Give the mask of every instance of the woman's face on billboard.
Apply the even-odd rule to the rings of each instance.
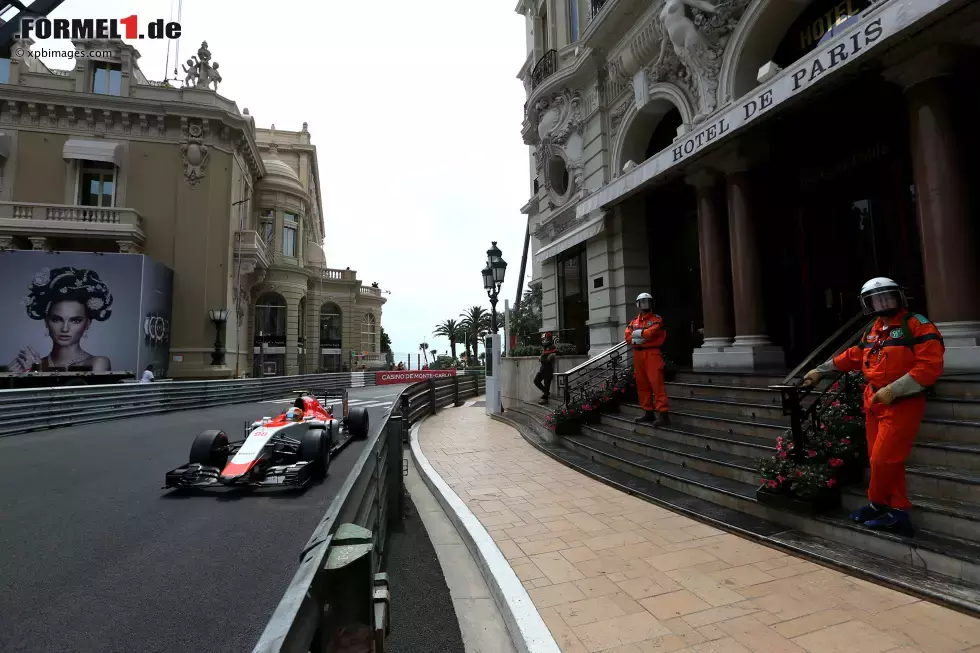
[[[89,320],[86,315],[85,307],[78,301],[61,301],[52,304],[45,321],[50,336],[59,346],[70,346],[78,343],[89,326]]]

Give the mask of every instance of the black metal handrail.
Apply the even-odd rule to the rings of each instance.
[[[802,462],[805,457],[805,430],[808,425],[814,434],[819,430],[820,419],[823,412],[842,393],[847,391],[850,378],[847,374],[837,373],[827,385],[816,395],[820,385],[806,386],[794,382],[802,371],[811,369],[830,358],[835,357],[856,343],[873,322],[859,312],[815,349],[780,383],[769,387],[780,392],[781,396],[783,414],[790,417],[790,428],[793,444],[793,457],[796,462]],[[804,405],[809,395],[815,395],[808,404]],[[859,330],[854,327],[861,325]]]
[[[557,71],[557,50],[550,48],[536,63],[531,74],[531,82],[532,90],[538,86],[543,81],[552,75]]]
[[[607,0],[590,0],[591,18],[594,19],[599,12],[600,12]]]
[[[590,392],[598,389],[610,382],[614,383],[624,375],[628,374],[633,362],[633,349],[624,341],[566,372],[556,374],[558,392],[564,404],[568,405],[575,396],[583,397]]]

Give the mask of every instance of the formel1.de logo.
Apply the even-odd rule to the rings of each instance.
[[[19,38],[40,40],[53,39],[78,40],[97,40],[120,39],[132,40],[143,39],[178,39],[181,35],[181,25],[177,22],[168,22],[163,19],[150,20],[145,26],[145,33],[141,31],[138,16],[133,15],[120,19],[71,19],[39,17],[27,17],[22,19]]]

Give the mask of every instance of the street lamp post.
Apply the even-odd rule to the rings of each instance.
[[[227,321],[228,309],[209,309],[208,314],[216,329],[216,337],[212,354],[212,366],[223,366],[225,363],[225,349],[221,338],[222,332],[222,328]]]
[[[504,281],[507,264],[501,257],[503,252],[497,247],[497,242],[493,240],[492,247],[487,252],[487,263],[482,272],[484,286],[491,304],[491,330],[495,335],[498,331],[496,313],[496,307],[500,290]]]

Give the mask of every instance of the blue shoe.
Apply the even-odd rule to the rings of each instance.
[[[851,514],[851,519],[857,523],[863,523],[880,518],[887,512],[887,506],[877,506],[872,503],[870,503]]]
[[[866,527],[876,530],[883,530],[908,537],[913,537],[915,530],[911,522],[907,511],[896,509],[889,509],[886,513],[874,519],[863,522]]]

